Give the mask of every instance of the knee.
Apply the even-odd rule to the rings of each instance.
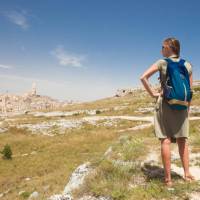
[[[161,139],[161,144],[164,145],[170,145],[171,143],[171,142],[170,138],[163,138],[165,139]]]

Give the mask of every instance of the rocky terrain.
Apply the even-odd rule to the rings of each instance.
[[[159,141],[155,139],[153,128],[153,117],[155,102],[141,89],[117,91],[116,96],[103,99],[89,103],[65,105],[64,109],[53,111],[34,110],[22,114],[2,115],[0,123],[0,151],[8,143],[11,147],[13,154],[11,161],[0,158],[0,199],[37,199],[60,200],[91,200],[164,199],[189,199],[194,200],[200,198],[200,192],[199,187],[200,175],[200,128],[199,124],[200,120],[200,90],[198,84],[194,88],[194,96],[190,111],[190,136],[189,140],[190,146],[190,159],[191,173],[195,176],[196,181],[189,183],[183,181],[183,172],[176,145],[172,145],[172,152],[171,156],[172,164],[172,175],[174,182],[173,187],[167,188],[162,184],[163,174],[162,162],[160,156],[160,148]]]

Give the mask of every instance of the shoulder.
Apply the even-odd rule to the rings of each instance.
[[[154,64],[155,65],[157,66],[159,70],[163,70],[161,69],[167,65],[167,61],[164,59],[159,59],[155,61]]]
[[[186,68],[188,71],[189,75],[193,74],[192,73],[192,66],[191,62],[190,62],[186,60],[185,60],[184,64]]]

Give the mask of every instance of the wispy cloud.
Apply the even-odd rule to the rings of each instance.
[[[27,11],[23,10],[21,11],[8,11],[3,13],[4,16],[10,20],[10,22],[11,22],[19,26],[23,29],[28,29],[30,25],[28,22],[28,16]]]
[[[25,77],[16,75],[4,74],[0,74],[0,78],[4,78],[17,81],[17,80],[20,81],[26,81],[39,83],[43,83],[52,84],[56,86],[66,86],[70,84],[70,82],[62,81],[55,81],[43,79],[34,78],[30,77]]]
[[[66,52],[62,46],[58,46],[55,50],[51,51],[51,54],[56,57],[59,62],[60,65],[64,66],[81,67],[82,67],[82,60],[83,62],[85,60],[85,56],[81,55],[80,57],[80,55],[76,55]]]
[[[14,68],[12,66],[4,65],[0,64],[0,68],[7,69],[9,69]]]

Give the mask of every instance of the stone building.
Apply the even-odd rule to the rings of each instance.
[[[9,112],[24,112],[38,110],[47,110],[59,109],[63,107],[65,105],[66,107],[66,100],[65,102],[61,102],[50,97],[46,96],[38,95],[37,92],[36,84],[34,83],[33,82],[31,90],[21,95],[12,94],[8,93],[0,94],[0,112],[5,114]]]

